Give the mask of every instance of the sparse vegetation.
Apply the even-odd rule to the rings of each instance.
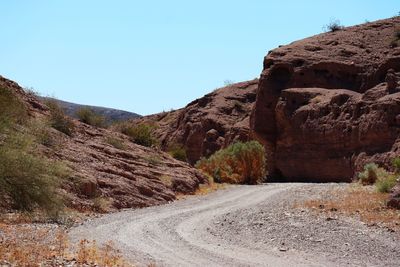
[[[345,28],[343,27],[345,26],[342,26],[339,20],[331,20],[329,24],[325,25],[323,28],[325,32],[334,32],[339,31]]]
[[[344,192],[340,191],[330,194],[334,198],[329,200],[323,199],[316,199],[307,201],[299,206],[310,208],[316,211],[331,214],[342,214],[356,217],[369,224],[382,224],[389,227],[399,228],[398,221],[400,217],[400,212],[386,207],[386,203],[388,196],[387,194],[383,194],[375,191],[370,187],[362,187],[356,185]]]
[[[137,125],[134,125],[128,122],[125,122],[117,124],[117,129],[122,133],[130,137],[131,141],[137,144],[148,147],[156,146],[158,144],[157,140],[153,137],[153,131],[155,127],[152,125],[145,123],[141,123]]]
[[[123,140],[122,140],[118,138],[108,136],[105,140],[107,143],[116,148],[121,150],[125,150],[126,149],[126,145],[124,144]]]
[[[105,213],[109,212],[111,208],[111,204],[112,204],[110,199],[109,199],[105,197],[99,196],[93,199],[93,210],[100,213]]]
[[[85,108],[80,108],[76,113],[77,116],[81,122],[97,127],[102,127],[102,128],[106,127],[106,124],[105,117],[100,115],[96,113],[91,109],[87,107],[83,107]]]
[[[1,201],[10,203],[15,209],[27,211],[32,211],[37,208],[43,209],[52,215],[60,209],[61,201],[56,192],[60,179],[68,174],[67,168],[63,164],[51,161],[39,156],[35,155],[35,146],[32,138],[26,133],[21,133],[16,132],[8,136],[0,148],[0,197]]]
[[[145,157],[145,160],[150,164],[156,166],[162,165],[163,164],[162,159],[160,156],[156,156],[150,155],[152,156]]]
[[[176,143],[172,143],[168,148],[168,153],[173,157],[178,160],[186,162],[187,158],[186,150],[183,145]]]
[[[234,82],[233,80],[226,79],[228,80],[224,80],[224,86],[229,86],[235,83]]]
[[[393,159],[392,163],[395,170],[396,175],[397,174],[400,174],[400,157],[397,157]]]
[[[23,103],[16,98],[10,90],[2,88],[0,88],[0,131],[5,129],[9,127],[14,124],[22,124],[27,121],[28,116],[27,111]]]
[[[397,181],[397,179],[396,175],[388,173],[383,174],[385,175],[380,176],[375,185],[376,185],[377,190],[382,193],[386,193],[390,192],[392,188],[396,185]]]
[[[39,96],[39,93],[32,87],[25,87],[24,90],[27,94],[32,96],[37,97]]]
[[[0,91],[0,164],[0,202],[19,210],[28,211],[32,211],[35,209],[42,209],[52,216],[60,210],[61,200],[56,194],[56,190],[61,178],[65,177],[68,173],[68,169],[61,163],[51,161],[36,154],[38,140],[34,134],[38,132],[28,122],[28,120],[26,108],[11,91],[2,88]]]
[[[53,128],[69,136],[73,134],[74,129],[74,125],[71,119],[65,115],[64,111],[63,110],[58,104],[55,100],[48,100],[44,103],[49,107],[50,113],[50,123]]]
[[[171,187],[173,184],[172,177],[168,175],[162,175],[160,178],[161,182],[167,186],[167,187]]]
[[[218,151],[213,155],[207,159],[204,158],[197,162],[196,167],[205,173],[213,177],[216,182],[240,184],[257,184],[262,182],[266,174],[266,163],[264,147],[256,141],[252,141],[244,143],[240,142],[231,145],[227,148]]]
[[[388,193],[396,185],[397,181],[397,175],[389,172],[384,169],[379,167],[374,163],[369,163],[364,166],[364,171],[360,173],[358,177],[363,185],[369,185],[374,184],[378,192],[383,193]],[[398,170],[397,167],[400,162],[397,158],[393,160],[394,169]]]
[[[102,246],[97,245],[95,241],[82,240],[76,245],[70,244],[66,233],[63,229],[52,231],[50,226],[38,226],[34,231],[31,225],[12,225],[0,224],[0,265],[4,261],[14,266],[67,266],[76,264],[80,266],[133,266],[123,259],[121,254],[110,241]],[[10,266],[6,263],[5,266]]]
[[[373,184],[377,181],[378,177],[378,166],[374,163],[369,163],[364,166],[364,171],[360,173],[359,173],[358,177],[362,183],[364,185],[368,185]]]

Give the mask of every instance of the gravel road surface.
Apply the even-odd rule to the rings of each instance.
[[[71,230],[70,235],[71,239],[76,241],[84,238],[102,243],[112,241],[122,252],[124,256],[139,266],[146,266],[150,263],[161,266],[336,266],[400,266],[400,233],[394,233],[380,227],[370,227],[359,221],[347,218],[326,218],[301,208],[294,208],[295,204],[310,198],[327,195],[332,190],[341,190],[347,188],[347,184],[302,184],[286,183],[284,184],[268,184],[256,186],[234,186],[203,196],[194,196],[165,205],[136,210],[130,210],[104,216],[87,222]]]

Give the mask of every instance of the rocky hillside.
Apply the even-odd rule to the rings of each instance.
[[[400,49],[397,45],[400,37],[400,17],[393,18],[342,29],[338,31],[326,33],[292,43],[269,52],[264,61],[264,67],[260,79],[256,103],[251,118],[251,128],[253,135],[265,145],[268,151],[268,166],[272,178],[281,181],[293,180],[326,182],[331,181],[350,181],[366,162],[375,162],[388,168],[391,164],[391,160],[395,155],[400,156],[400,88],[397,82],[400,76]]]
[[[70,178],[62,184],[62,193],[65,197],[69,206],[81,210],[92,209],[99,205],[117,209],[135,207],[141,207],[165,203],[175,199],[177,193],[190,193],[195,191],[201,183],[206,183],[205,177],[189,165],[174,159],[162,151],[137,145],[130,142],[126,136],[107,129],[98,128],[73,120],[74,130],[71,137],[52,128],[49,128],[49,145],[40,145],[39,150],[42,154],[51,159],[64,161],[71,170]],[[18,84],[0,76],[0,88],[12,90],[17,97],[23,101],[29,110],[30,117],[45,121],[50,117],[50,110],[38,100],[35,96],[26,94]]]
[[[49,100],[56,101],[58,105],[62,107],[67,115],[74,118],[78,118],[76,114],[79,109],[85,108],[89,108],[95,112],[95,113],[100,115],[104,117],[107,123],[127,120],[142,117],[138,114],[121,110],[109,108],[95,106],[83,105],[78,104],[64,101],[52,98],[46,97],[39,98],[44,102]]]
[[[160,141],[164,150],[168,150],[168,147],[177,143],[182,144],[186,150],[188,162],[193,164],[202,157],[211,155],[216,151],[238,140],[244,141],[249,139],[249,117],[255,101],[258,81],[256,78],[255,80],[233,84],[216,90],[188,104],[185,108],[177,110],[144,117],[133,122],[155,123],[156,127],[155,134]]]

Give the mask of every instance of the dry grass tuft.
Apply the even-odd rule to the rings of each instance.
[[[315,199],[307,201],[301,204],[301,206],[311,209],[320,213],[326,213],[330,215],[334,214],[350,216],[357,218],[370,225],[382,225],[393,229],[394,228],[400,229],[400,211],[388,208],[386,202],[388,198],[388,194],[384,194],[377,192],[371,187],[363,187],[356,185],[345,191],[335,192],[333,198],[329,200],[319,199]]]
[[[76,264],[70,266],[80,266],[84,264],[91,266],[133,266],[123,260],[119,251],[115,249],[113,243],[108,243],[102,246],[98,246],[95,241],[81,240],[77,246],[71,245],[64,229],[54,229],[55,226],[26,224],[12,225],[0,223],[0,263],[8,263],[14,266],[63,266],[74,263]]]

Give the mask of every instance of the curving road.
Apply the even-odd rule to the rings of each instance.
[[[314,185],[294,184],[270,184],[255,186],[233,186],[206,196],[195,196],[165,205],[137,210],[132,210],[106,215],[88,222],[83,225],[73,229],[70,234],[71,238],[76,241],[85,238],[90,240],[94,239],[101,243],[111,240],[120,248],[125,256],[139,266],[146,266],[150,263],[154,263],[158,266],[338,266],[343,263],[339,261],[328,260],[322,253],[311,253],[307,250],[286,248],[284,243],[275,246],[272,238],[265,236],[266,240],[259,236],[248,222],[253,220],[252,214],[263,213],[259,210],[270,210],[272,214],[285,213],[277,208],[279,203],[286,201],[290,196],[292,190],[308,190]],[[243,217],[237,223],[228,219],[239,214]],[[280,223],[284,224],[290,221],[283,216]],[[263,227],[268,228],[268,223],[260,223]],[[347,262],[343,264],[353,266]]]

